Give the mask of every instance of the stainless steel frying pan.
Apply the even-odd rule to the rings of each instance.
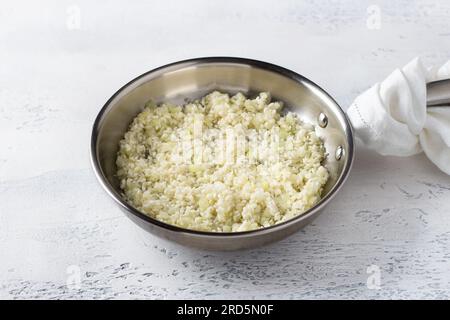
[[[339,191],[349,174],[354,158],[354,137],[350,123],[345,114],[333,98],[317,85],[308,79],[294,72],[276,65],[249,59],[222,57],[192,59],[174,63],[150,71],[132,80],[117,91],[106,103],[98,115],[93,126],[91,144],[91,160],[96,175],[101,185],[131,220],[146,230],[154,234],[185,245],[214,250],[233,250],[254,247],[281,239],[298,230],[313,220]],[[290,220],[267,228],[244,232],[222,233],[204,232],[185,229],[158,221],[140,212],[128,204],[122,197],[116,175],[115,161],[119,143],[133,118],[140,112],[147,101],[181,103],[204,96],[214,90],[231,93],[242,92],[249,95],[263,91],[269,91],[273,98],[284,102],[290,111],[297,113],[301,119],[315,125],[317,134],[322,138],[328,155],[324,164],[330,173],[330,177],[324,189],[321,201],[309,210]],[[450,91],[450,83],[441,81],[429,85],[430,105],[439,105],[445,103]]]

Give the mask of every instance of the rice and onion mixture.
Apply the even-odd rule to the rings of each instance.
[[[320,199],[321,192],[328,178],[328,173],[322,163],[325,157],[324,143],[316,136],[313,126],[302,123],[294,113],[281,114],[282,102],[271,102],[270,94],[263,92],[253,99],[247,99],[241,92],[233,96],[215,91],[199,100],[180,106],[165,103],[157,106],[149,102],[133,121],[120,143],[117,159],[117,173],[126,201],[142,212],[158,220],[189,229],[217,232],[232,232],[245,231],[266,227],[291,219],[315,205]]]

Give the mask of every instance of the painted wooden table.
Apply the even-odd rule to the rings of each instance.
[[[253,250],[227,253],[200,251],[182,247],[146,234],[125,217],[105,194],[91,172],[88,154],[91,126],[99,109],[114,91],[130,79],[159,65],[191,57],[217,55],[244,56],[279,64],[309,77],[329,91],[345,109],[358,94],[419,54],[428,65],[441,64],[450,58],[450,2],[438,1],[368,1],[198,1],[111,1],[105,2],[52,0],[38,3],[5,1],[0,8],[0,298],[127,298],[346,298],[450,298],[450,177],[442,173],[422,155],[406,158],[381,157],[359,146],[354,169],[342,191],[315,222],[284,241]]]

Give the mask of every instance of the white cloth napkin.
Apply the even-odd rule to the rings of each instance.
[[[403,68],[395,70],[383,81],[376,84],[356,98],[347,112],[356,134],[366,146],[383,155],[408,156],[424,151],[428,158],[443,171],[450,175],[450,106],[426,108],[426,82],[450,78],[450,60],[440,68],[425,68],[419,58],[415,58]]]

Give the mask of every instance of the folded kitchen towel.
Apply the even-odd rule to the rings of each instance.
[[[426,82],[450,78],[450,61],[438,68],[425,68],[419,58],[416,58],[404,67],[393,72],[383,81],[376,84],[356,98],[347,112],[356,134],[366,146],[383,155],[406,156],[413,155],[424,151],[428,158],[443,171],[450,175],[450,106],[426,108]]]

